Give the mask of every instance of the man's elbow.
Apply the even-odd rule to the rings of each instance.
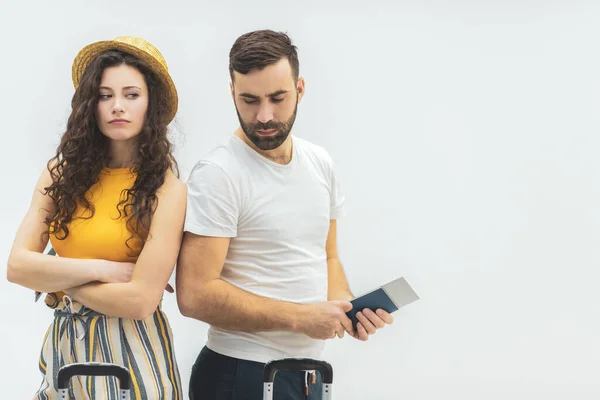
[[[183,289],[176,290],[177,296],[177,301],[178,307],[182,315],[186,317],[191,318],[202,320],[204,316],[201,311],[203,307],[198,307],[199,304],[201,304],[201,300],[199,299],[187,290]]]

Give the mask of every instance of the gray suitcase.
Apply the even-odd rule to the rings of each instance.
[[[273,400],[273,390],[275,374],[280,370],[297,371],[317,371],[321,374],[323,385],[323,400],[331,400],[333,373],[333,369],[331,365],[324,361],[305,358],[284,358],[271,361],[265,364],[264,371],[264,383],[263,400]]]
[[[57,387],[59,399],[64,400],[69,399],[69,383],[72,377],[77,376],[115,376],[119,381],[119,385],[120,391],[119,396],[119,400],[130,400],[130,395],[131,379],[129,371],[125,367],[115,364],[93,362],[95,363],[76,363],[63,366],[58,372]]]

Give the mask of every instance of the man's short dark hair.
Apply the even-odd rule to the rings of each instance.
[[[291,67],[294,80],[297,81],[299,74],[299,62],[296,48],[287,34],[270,30],[257,30],[243,35],[238,38],[233,45],[230,51],[229,62],[229,69],[232,82],[234,79],[234,71],[244,74],[256,68],[260,70],[279,61],[284,58],[288,59]]]

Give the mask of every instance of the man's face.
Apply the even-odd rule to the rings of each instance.
[[[272,150],[278,148],[288,137],[295,121],[297,106],[302,97],[304,90],[304,82],[302,78],[295,82],[288,59],[283,59],[278,62],[268,66],[261,70],[253,70],[244,75],[234,71],[234,80],[231,87],[235,105],[241,127],[248,138],[256,147],[262,150]]]

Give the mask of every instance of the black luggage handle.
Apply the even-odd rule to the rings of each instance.
[[[275,375],[278,370],[285,370],[298,371],[315,370],[320,372],[324,384],[332,384],[333,376],[333,369],[331,365],[324,361],[305,358],[286,358],[282,359],[273,360],[267,363],[264,368],[264,383],[273,383]]]
[[[57,381],[57,389],[67,389],[69,386],[69,382],[73,376],[115,376],[119,381],[120,390],[130,390],[131,380],[129,371],[124,367],[116,364],[100,363],[75,363],[73,364],[66,365],[59,370]]]
[[[60,399],[68,399],[69,383],[74,376],[115,376],[119,381],[119,386],[120,390],[119,399],[124,400],[128,400],[130,396],[131,378],[129,370],[118,364],[90,362],[91,363],[77,363],[65,365],[59,370],[57,378],[57,389]]]
[[[305,358],[284,358],[272,360],[266,363],[264,367],[263,400],[273,400],[274,390],[274,381],[275,375],[279,370],[296,371],[308,371],[315,370],[321,373],[322,381],[322,399],[326,400],[330,400],[332,395],[333,368],[330,364],[324,361]]]

